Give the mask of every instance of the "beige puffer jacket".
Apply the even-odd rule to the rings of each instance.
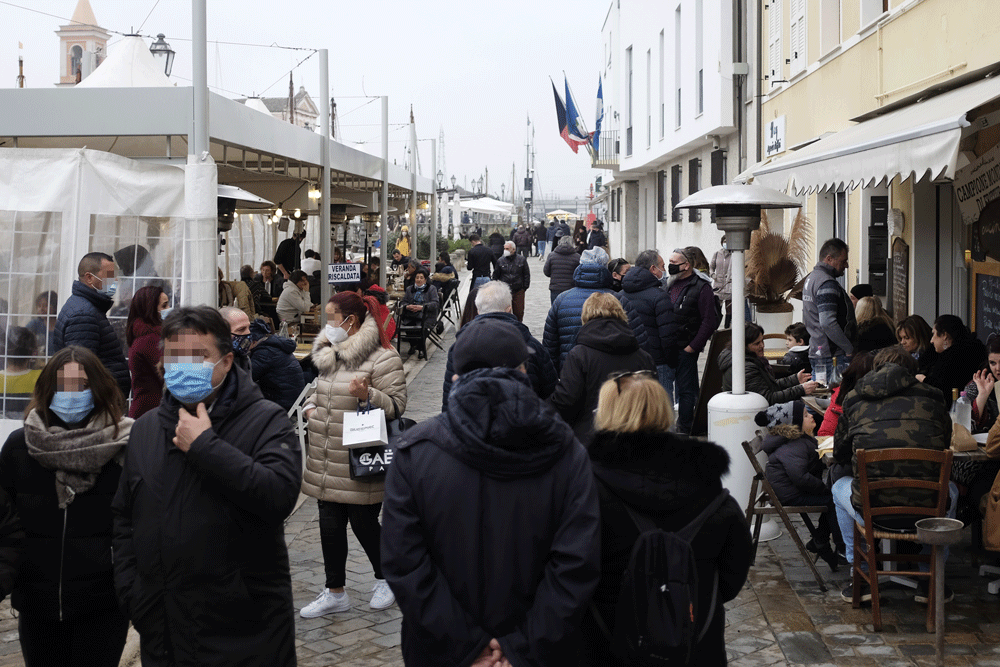
[[[317,336],[312,351],[312,359],[320,373],[315,391],[307,401],[317,405],[308,421],[309,440],[301,492],[318,500],[360,505],[382,503],[384,483],[355,481],[350,478],[348,450],[342,447],[343,414],[347,411],[355,411],[359,402],[348,390],[351,380],[360,375],[368,375],[373,408],[382,408],[390,419],[399,415],[393,414],[393,399],[401,415],[407,404],[406,380],[402,362],[396,350],[380,347],[376,318],[368,316],[355,334],[339,345],[331,345],[323,331]]]

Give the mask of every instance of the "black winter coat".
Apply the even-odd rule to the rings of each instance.
[[[894,345],[898,342],[894,329],[881,320],[870,320],[857,325],[857,338],[855,342],[855,352],[870,352]]]
[[[181,405],[167,392],[159,409],[145,414],[133,426],[122,478],[113,506],[115,583],[122,605],[140,635],[143,666],[252,666],[295,665],[294,610],[283,522],[293,509],[299,493],[302,465],[299,443],[284,411],[264,398],[247,373],[233,367],[209,413],[213,427],[201,434],[185,454],[172,443]]]
[[[467,257],[467,267],[473,274],[472,278],[485,277],[490,277],[496,262],[496,259],[489,247],[480,244],[471,248]]]
[[[939,389],[942,393],[946,408],[951,409],[953,388],[963,391],[974,374],[986,363],[987,355],[985,345],[978,339],[970,335],[962,341],[955,342],[949,348],[938,354],[933,358],[932,365],[926,375],[925,382]]]
[[[399,442],[386,484],[382,526],[382,568],[403,613],[402,654],[407,665],[469,665],[494,636],[511,663],[525,667],[579,666],[578,626],[599,577],[600,550],[597,498],[587,453],[555,411],[536,396],[519,370],[481,369],[462,376],[446,412],[407,431]]]
[[[113,579],[112,556],[112,521],[111,504],[117,490],[122,467],[113,460],[105,464],[92,488],[75,496],[65,510],[58,508],[55,471],[45,468],[29,455],[23,428],[12,432],[0,452],[0,485],[15,507],[23,529],[24,550],[11,599],[14,608],[37,619],[74,621],[98,616],[118,608]],[[8,554],[0,551],[0,563],[9,567]],[[11,591],[5,576],[0,576],[4,592]],[[7,521],[1,523],[3,535],[7,537]]]
[[[559,293],[563,292],[574,287],[574,273],[580,261],[580,255],[571,247],[563,247],[557,246],[547,257],[543,269],[544,276],[550,277],[549,290]]]
[[[60,349],[73,345],[83,347],[95,353],[116,381],[125,399],[130,396],[131,386],[131,378],[128,365],[123,348],[123,342],[119,339],[106,315],[113,303],[113,299],[77,280],[72,284],[72,294],[58,315],[54,336],[55,348]]]
[[[729,470],[730,458],[726,450],[716,444],[665,433],[618,434],[599,431],[589,450],[599,491],[601,510],[601,580],[594,597],[595,604],[610,629],[614,630],[614,609],[621,586],[621,580],[639,531],[624,505],[653,520],[663,530],[676,531],[688,524],[722,491],[721,477]],[[726,666],[724,603],[736,597],[747,579],[751,556],[750,534],[742,510],[736,500],[730,497],[713,516],[709,517],[691,543],[698,568],[698,600],[700,608],[707,615],[715,572],[719,577],[717,605],[706,634],[694,650],[698,667]],[[587,651],[587,664],[597,667],[614,667],[621,664],[610,655],[606,640],[588,613],[582,625]],[[698,626],[702,627],[707,619],[699,614]]]
[[[527,259],[522,254],[515,254],[508,257],[501,257],[496,263],[496,267],[492,279],[502,281],[510,286],[512,294],[528,289],[530,285],[530,270],[527,263]]]
[[[531,354],[526,364],[527,373],[530,383],[540,398],[544,399],[549,397],[555,388],[558,381],[558,375],[552,360],[542,343],[532,336],[527,326],[517,320],[513,313],[485,313],[477,316],[467,326],[472,326],[481,319],[496,319],[513,325],[521,332]],[[446,412],[448,408],[453,375],[455,374],[453,362],[454,343],[448,352],[446,369],[442,392],[442,412]],[[455,333],[456,341],[467,327],[462,327]]]
[[[818,456],[816,439],[803,433],[799,428],[787,424],[773,427],[763,441],[762,449],[768,456],[768,463],[765,471],[765,475],[782,504],[789,503],[797,497],[805,495],[829,496],[830,492],[819,475],[824,467]]]
[[[599,229],[594,229],[588,236],[587,248],[590,249],[597,247],[603,247],[607,245],[606,237],[603,231]]]
[[[296,346],[295,340],[269,334],[266,325],[259,319],[250,324],[251,336],[255,344],[249,355],[251,362],[251,374],[265,398],[277,404],[287,411],[292,407],[305,385],[301,364],[293,356]]]
[[[589,445],[594,432],[593,419],[600,389],[611,372],[649,370],[656,374],[656,366],[651,356],[640,347],[633,332],[626,323],[616,319],[601,318],[592,320],[582,326],[576,338],[576,344],[569,352],[563,364],[559,382],[549,400],[563,418],[573,429],[578,439],[585,447]]]
[[[678,332],[672,304],[666,292],[661,288],[659,280],[645,267],[631,267],[622,280],[622,291],[617,295],[629,319],[629,324],[641,342],[645,339],[643,347],[653,358],[657,365],[667,365],[677,367],[678,349],[675,342]]]
[[[789,375],[779,379],[775,377],[768,362],[754,354],[747,352],[745,356],[744,368],[745,372],[745,387],[747,391],[759,394],[767,400],[769,405],[784,403],[803,397],[806,389],[799,382],[797,375]],[[722,374],[722,391],[732,391],[732,350],[727,348],[720,353],[718,361],[719,369]]]

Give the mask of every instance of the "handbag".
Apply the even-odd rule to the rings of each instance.
[[[385,419],[385,426],[388,438],[388,444],[349,450],[349,463],[350,479],[360,481],[375,482],[384,480],[385,476],[392,462],[394,443],[404,432],[418,423],[414,420],[398,416],[398,407],[394,399],[389,399],[392,400],[394,412],[397,416],[393,419]]]

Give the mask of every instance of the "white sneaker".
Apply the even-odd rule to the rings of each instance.
[[[370,608],[380,610],[385,609],[391,606],[395,603],[395,598],[393,593],[387,583],[383,580],[378,580],[373,589],[373,595],[370,604]]]
[[[339,596],[335,596],[329,589],[324,588],[314,601],[300,610],[300,616],[303,618],[316,618],[331,613],[347,611],[351,609],[351,603],[346,591]]]

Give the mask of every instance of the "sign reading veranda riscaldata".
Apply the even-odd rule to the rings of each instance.
[[[347,283],[357,283],[361,281],[361,268],[359,264],[355,263],[328,264],[328,281],[330,284]]]

